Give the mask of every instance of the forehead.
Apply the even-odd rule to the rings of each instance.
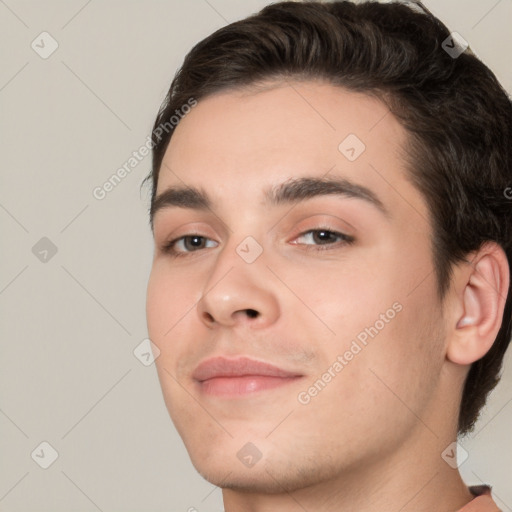
[[[323,82],[282,82],[259,92],[238,90],[221,92],[201,100],[179,123],[167,149],[160,171],[157,194],[171,186],[186,185],[206,189],[213,199],[221,201],[227,198],[241,206],[251,203],[269,187],[294,177],[311,176],[333,176],[345,178],[375,191],[385,205],[406,211],[412,209],[426,219],[426,208],[420,193],[409,183],[402,153],[407,140],[407,134],[383,102],[373,97],[324,83]]]

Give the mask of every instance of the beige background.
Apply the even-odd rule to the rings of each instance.
[[[0,357],[0,511],[187,511],[192,507],[201,512],[222,510],[221,491],[196,474],[164,408],[154,366],[145,366],[132,354],[146,336],[145,291],[152,255],[152,242],[147,220],[148,189],[138,190],[151,165],[148,155],[102,201],[93,198],[93,189],[103,184],[146,141],[152,122],[176,69],[193,44],[216,29],[263,7],[268,1],[202,0],[135,1],[93,0],[0,0],[0,40],[2,51],[0,86],[2,149],[0,204],[2,263],[0,269],[1,350]],[[512,354],[508,356],[503,381],[493,396],[473,436],[460,442],[470,455],[460,468],[468,484],[492,483],[497,501],[504,511],[512,511],[511,439],[512,409]],[[461,33],[511,92],[512,72],[510,65],[512,2],[508,0],[427,0],[427,5],[453,30]],[[47,30],[60,46],[45,60],[30,47],[42,32]],[[58,250],[54,256],[41,241],[38,256],[31,250],[41,238],[48,237]],[[47,441],[59,455],[47,470],[37,465],[51,460],[51,449],[39,443]],[[51,41],[45,38],[44,49],[48,51]]]

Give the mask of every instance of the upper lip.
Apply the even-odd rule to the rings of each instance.
[[[258,361],[244,356],[233,359],[229,359],[221,356],[217,356],[206,360],[200,363],[194,371],[192,377],[198,381],[202,381],[213,378],[220,377],[255,376],[290,377],[300,376],[300,374],[282,369],[269,363]]]

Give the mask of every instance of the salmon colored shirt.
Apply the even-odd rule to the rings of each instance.
[[[503,512],[497,506],[493,500],[491,496],[491,487],[487,485],[482,485],[478,486],[472,486],[468,488],[474,496],[475,494],[475,498],[462,508],[458,512]]]

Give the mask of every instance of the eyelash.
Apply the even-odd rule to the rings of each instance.
[[[319,227],[317,228],[308,230],[299,234],[296,238],[300,238],[308,234],[321,232],[330,234],[342,240],[335,244],[324,244],[320,245],[306,244],[293,244],[296,245],[305,245],[305,251],[314,251],[333,250],[338,249],[342,246],[354,244],[355,239],[351,236],[323,227]],[[178,242],[187,238],[195,238],[207,239],[209,238],[196,233],[191,233],[171,240],[163,245],[161,249],[163,253],[167,254],[174,258],[185,257],[201,250],[186,252],[176,251],[174,247]]]

